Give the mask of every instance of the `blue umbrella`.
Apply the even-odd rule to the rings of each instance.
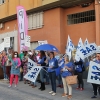
[[[39,46],[34,50],[39,50],[48,51],[52,51],[59,52],[59,50],[54,46],[50,44],[44,44]]]

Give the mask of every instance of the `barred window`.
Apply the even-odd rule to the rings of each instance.
[[[4,3],[5,3],[6,0],[0,0],[0,5]]]
[[[44,24],[43,23],[43,12],[38,12],[40,13],[36,13],[28,15],[28,28],[29,30],[34,29],[42,28]]]
[[[75,24],[88,22],[95,21],[95,10],[89,10],[91,11],[82,12],[74,14],[68,15],[67,16],[67,21],[68,25]]]

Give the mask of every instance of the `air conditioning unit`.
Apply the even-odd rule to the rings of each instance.
[[[0,23],[0,28],[1,30],[4,26],[4,24],[2,23]]]

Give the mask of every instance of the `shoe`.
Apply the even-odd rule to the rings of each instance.
[[[68,95],[67,98],[70,100],[72,97],[72,95]]]
[[[61,87],[61,85],[59,85],[56,87]]]
[[[31,86],[35,86],[32,84],[28,85]]]
[[[56,94],[57,93],[52,93],[52,96],[55,96]]]
[[[85,89],[81,88],[80,87],[80,91],[83,91]]]
[[[66,93],[62,94],[62,97],[64,97],[68,96],[68,94],[64,94]]]
[[[8,88],[9,86],[9,88],[13,86],[9,85]]]
[[[54,92],[52,91],[49,92],[50,94]]]
[[[6,80],[6,78],[2,79],[5,80]]]
[[[34,86],[31,87],[33,88],[38,87],[36,85]]]
[[[95,96],[90,97],[93,98],[97,98],[97,96],[93,95]]]
[[[76,90],[79,90],[80,88],[81,87],[77,87]]]
[[[60,88],[63,88],[63,86],[62,84]]]

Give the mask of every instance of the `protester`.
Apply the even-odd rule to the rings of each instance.
[[[13,53],[11,48],[9,48],[8,51],[6,64],[6,73],[8,77],[9,82],[10,80],[10,76],[11,66],[12,54]]]
[[[66,77],[71,76],[72,76],[73,66],[71,62],[70,63],[69,58],[66,54],[64,59],[65,61],[65,62],[61,68],[61,73],[63,84],[64,90],[64,94],[62,94],[62,97],[68,96],[66,97],[69,99],[73,98],[72,97],[72,86],[68,84],[67,85],[66,78]],[[68,87],[68,91],[67,89]]]
[[[18,78],[20,74],[20,68],[21,62],[19,57],[18,56],[18,52],[15,51],[12,56],[11,65],[11,70],[10,83],[9,87],[11,87],[13,82],[14,76],[15,78],[15,88],[17,86],[18,82]]]
[[[28,70],[27,66],[28,60],[28,52],[26,51],[24,51],[24,57],[22,61],[23,65],[23,76],[25,76],[27,74]],[[24,84],[26,84],[26,79],[24,77]]]
[[[2,53],[1,66],[3,68],[4,80],[7,80],[6,67],[6,65],[5,67],[7,59],[6,52],[4,50]]]
[[[97,92],[99,89],[99,94],[100,92],[100,85],[92,83],[94,94],[91,98],[97,98]],[[96,59],[93,61],[96,62],[98,64],[100,64],[100,53],[97,53],[96,55]]]
[[[24,51],[23,49],[19,55],[21,61],[20,72],[20,77],[19,81],[23,81],[23,69],[24,63],[22,61],[24,57]]]
[[[56,74],[55,69],[58,68],[58,62],[54,55],[54,52],[50,52],[50,57],[48,70],[50,81],[51,79],[51,83],[52,91],[48,92],[54,96],[55,94],[56,96]]]
[[[59,69],[58,69],[60,72],[61,68],[61,67],[64,63],[63,55],[61,54],[60,53],[58,61],[58,65]],[[62,82],[62,78],[60,73],[57,77],[58,81],[58,86],[57,87],[63,88]]]
[[[84,67],[82,59],[81,59],[78,61],[77,62],[74,58],[74,62],[75,68],[74,67],[75,73],[75,75],[78,75],[77,79],[78,77],[78,87],[75,89],[83,91],[84,89],[83,74],[83,67]]]
[[[46,56],[44,51],[40,51],[40,57],[38,61],[37,66],[43,66],[40,72],[40,77],[41,85],[39,89],[42,91],[45,90],[45,89],[44,76],[46,72],[45,69],[46,65],[45,60],[46,60]]]

